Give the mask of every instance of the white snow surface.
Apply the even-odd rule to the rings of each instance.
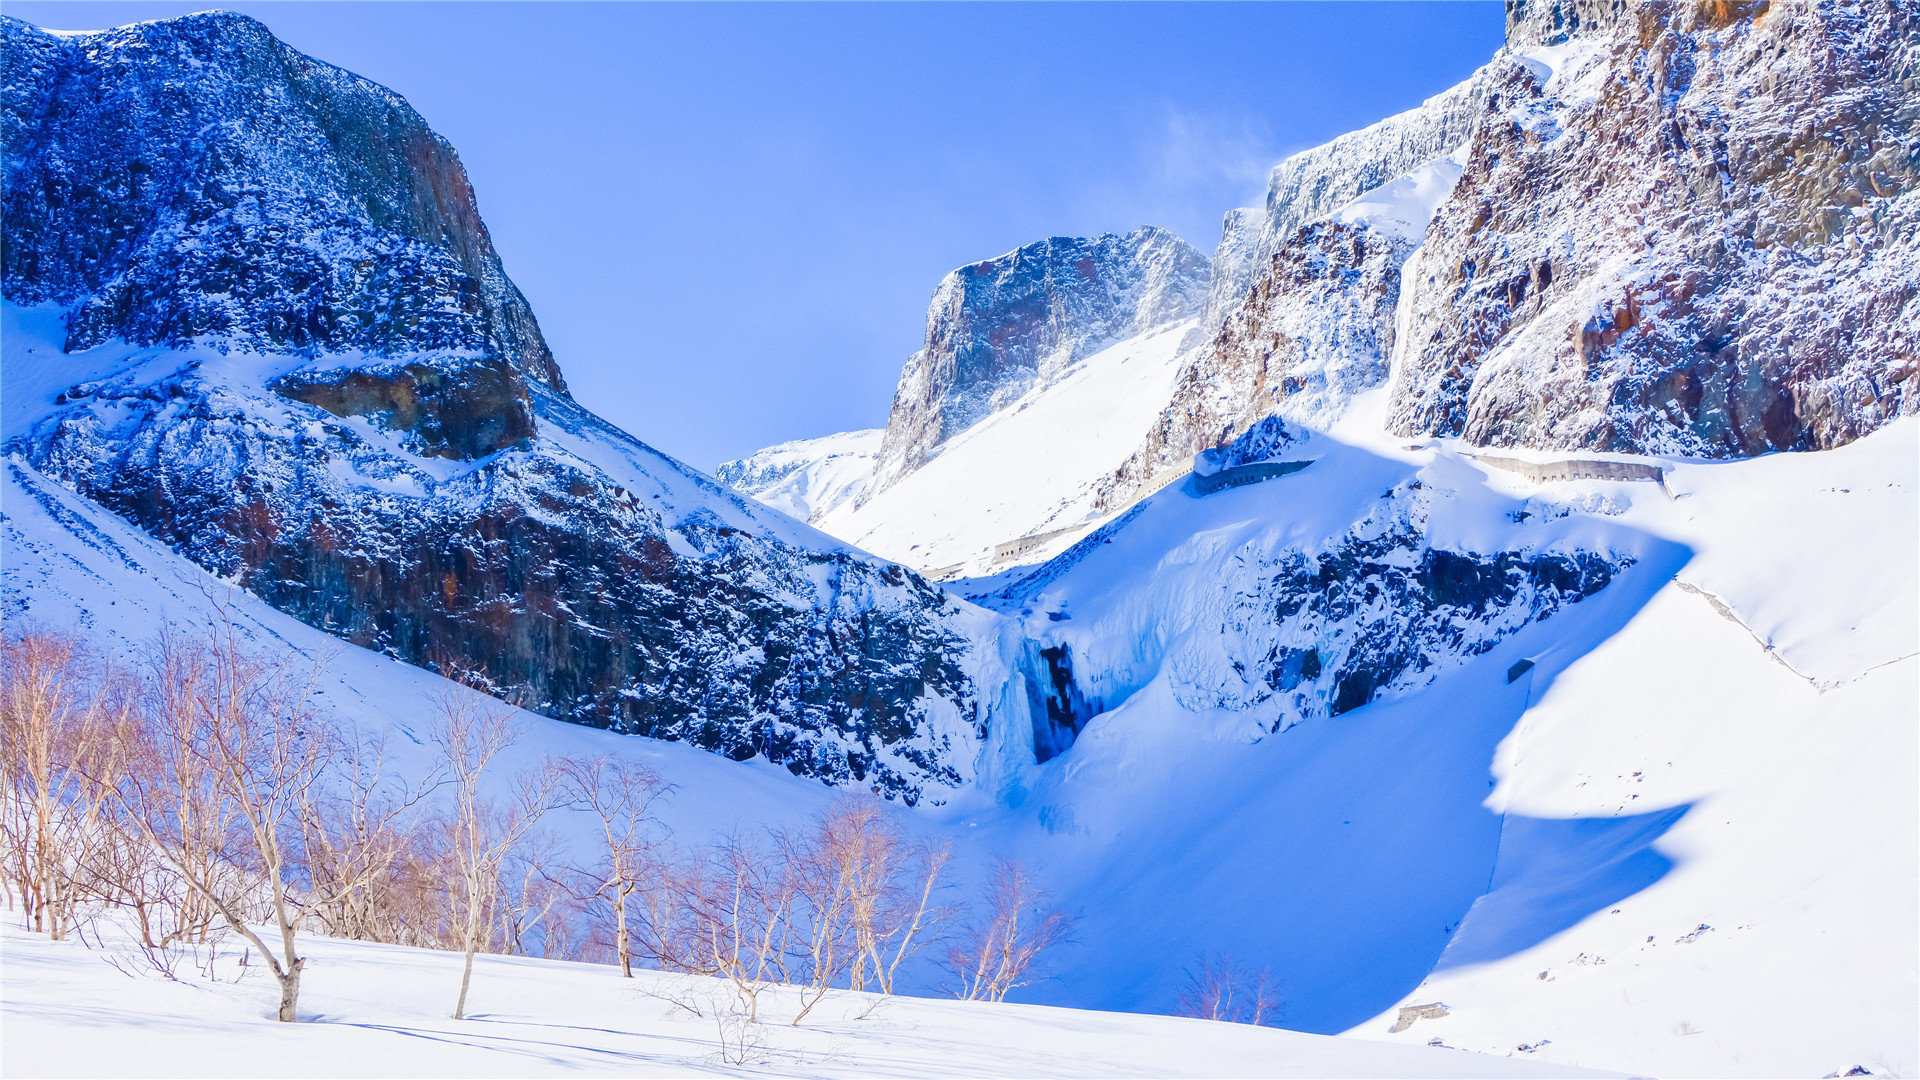
[[[1333,211],[1328,217],[1344,224],[1364,224],[1375,230],[1418,243],[1422,240],[1438,206],[1452,191],[1461,176],[1470,144],[1463,144],[1450,154],[1426,163],[1407,173],[1364,193]]]
[[[980,564],[992,545],[1039,532],[1080,524],[1095,516],[1093,485],[1125,461],[1172,395],[1181,341],[1196,322],[1187,319],[1111,345],[946,442],[931,460],[858,506],[848,503],[815,519],[819,528],[865,550],[920,569],[935,569],[958,563]],[[1065,548],[1073,537],[1062,537],[1020,561],[1036,562]]]
[[[478,957],[466,1021],[448,1019],[462,959],[455,954],[308,936],[301,1024],[280,1024],[263,1004],[276,994],[260,965],[238,969],[230,949],[214,980],[189,970],[178,983],[139,971],[140,957],[109,930],[105,950],[90,950],[78,941],[51,942],[8,925],[2,938],[8,975],[0,994],[8,1041],[7,1076],[265,1077],[270,1076],[621,1076],[1019,1077],[1564,1077],[1606,1075],[1421,1046],[1404,1047],[1193,1019],[1063,1010],[1031,1005],[883,998],[835,992],[797,1028],[780,1019],[754,1027],[754,1046],[723,1055],[712,1003],[728,993],[718,981],[642,971],[625,981],[615,968],[526,958]],[[762,1007],[791,1016],[789,997],[776,991]],[[691,1001],[709,1016],[698,1016],[673,1002]],[[109,965],[111,954],[133,977]]]
[[[763,449],[745,458],[721,464],[715,475],[719,480],[785,514],[803,520],[813,520],[859,497],[871,479],[885,429],[869,429],[787,442]]]

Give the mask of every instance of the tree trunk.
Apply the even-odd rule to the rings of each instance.
[[[278,1015],[278,1020],[282,1022],[294,1022],[296,1018],[296,1007],[305,958],[293,959],[291,964],[279,978],[281,993]]]
[[[632,979],[631,949],[627,926],[626,898],[624,893],[616,893],[615,908],[617,925],[616,940],[619,961],[623,977]]]
[[[474,964],[474,959],[477,949],[470,945],[465,954],[465,961],[463,974],[456,1006],[452,1018],[456,1020],[464,1020],[464,1007],[467,996]]]

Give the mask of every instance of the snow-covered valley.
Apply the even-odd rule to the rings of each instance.
[[[1586,171],[1608,199],[1645,178],[1599,155],[1603,99],[1740,129],[1761,151],[1692,142],[1765,183],[1779,133],[1737,58],[1768,47],[1797,64],[1816,37],[1865,88],[1831,108],[1871,111],[1893,78],[1864,42],[1912,58],[1906,14],[1511,3],[1508,48],[1453,91],[1275,167],[1266,208],[1231,212],[1212,261],[1165,230],[1045,239],[946,275],[884,427],[774,445],[705,477],[577,404],[489,242],[456,157],[392,92],[300,56],[246,16],[210,14],[90,35],[51,35],[8,18],[8,132],[38,124],[34,155],[8,153],[8,292],[0,313],[0,608],[9,638],[69,631],[124,671],[152,663],[159,634],[217,627],[316,673],[304,702],[325,734],[384,738],[396,783],[442,777],[440,722],[461,701],[505,709],[515,766],[600,760],[644,768],[668,787],[646,810],[665,840],[660,882],[756,836],[785,851],[838,807],[866,806],[915,851],[948,852],[928,944],[899,963],[899,994],[864,994],[844,972],[803,1025],[786,1024],[806,980],[765,978],[769,1020],[745,1023],[723,980],[669,971],[665,944],[627,981],[610,965],[481,953],[469,1018],[447,1020],[459,955],[300,932],[309,965],[298,1025],[273,1021],[274,981],[230,934],[209,970],[188,949],[167,977],[97,897],[80,937],[56,942],[9,922],[0,945],[0,1070],[9,1075],[519,1075],[1762,1076],[1915,1075],[1920,1061],[1920,416],[1914,416],[1910,232],[1920,157],[1862,144],[1846,212],[1738,195],[1615,234],[1502,170]],[[1865,268],[1857,352],[1826,360],[1721,327],[1694,342],[1692,296],[1770,273],[1766,320],[1810,319],[1803,282]],[[997,1000],[953,1001],[967,930],[1013,864],[1032,876],[1018,916],[1068,926]],[[35,177],[134,174],[171,154],[265,196],[265,211],[182,166],[139,244],[123,244],[93,197]],[[571,873],[605,838],[579,803],[551,800],[520,853],[526,875]],[[606,959],[604,897],[554,908],[581,921],[501,947]],[[152,124],[95,140],[96,86],[120,77],[167,100]],[[1228,967],[1262,988],[1250,1024],[1192,1018],[1201,975]],[[1701,76],[1662,98],[1651,87],[1697,51]],[[1551,251],[1496,280],[1481,272],[1530,244]],[[1602,249],[1643,244],[1667,279]],[[263,137],[243,102],[304,138]],[[1804,182],[1831,196],[1839,164]]]

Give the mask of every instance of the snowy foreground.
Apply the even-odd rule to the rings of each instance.
[[[642,971],[629,983],[609,967],[521,958],[479,958],[468,1020],[447,1019],[461,960],[454,954],[311,937],[301,1025],[282,1025],[271,1018],[276,992],[264,969],[239,970],[228,947],[210,979],[182,963],[177,983],[151,972],[133,948],[90,950],[78,941],[56,942],[6,926],[0,996],[6,1041],[0,1067],[7,1076],[539,1076],[579,1074],[668,1075],[922,1076],[1545,1077],[1609,1075],[1545,1063],[1422,1046],[1409,1047],[1200,1020],[837,992],[797,1029],[785,1023],[786,1000],[769,994],[773,1021],[748,1027],[745,1046],[714,1018],[723,982]]]

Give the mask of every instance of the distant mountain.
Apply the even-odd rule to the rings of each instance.
[[[928,312],[924,347],[907,362],[896,391],[870,493],[878,493],[927,461],[945,442],[1032,389],[1052,384],[1079,360],[1114,343],[1199,314],[1206,301],[1210,267],[1204,255],[1167,231],[1149,226],[1126,234],[1084,238],[1053,237],[949,273],[936,290]]]
[[[796,518],[811,521],[860,496],[869,484],[883,435],[882,429],[870,429],[778,444],[759,451],[746,458],[722,464],[714,474],[718,481]]]

